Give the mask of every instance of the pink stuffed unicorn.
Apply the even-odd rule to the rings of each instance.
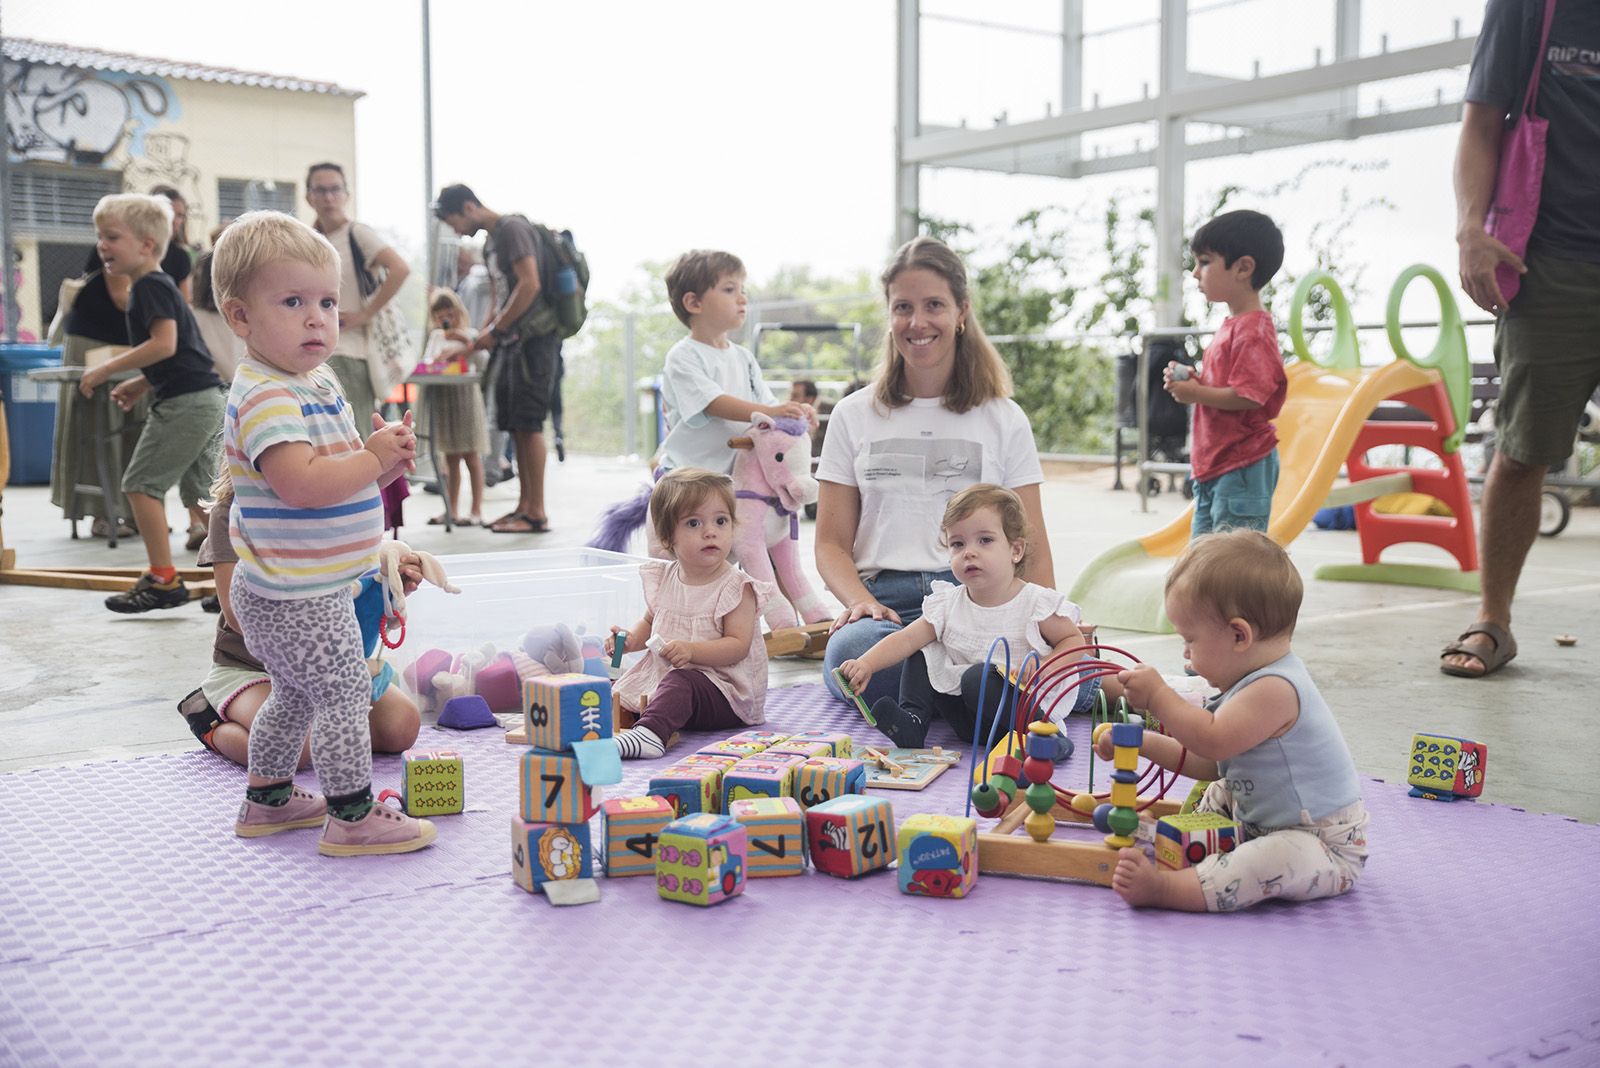
[[[788,601],[773,598],[763,616],[771,630],[797,626],[796,613],[808,624],[830,619],[830,614],[811,587],[799,560],[799,511],[817,500],[819,487],[809,468],[811,455],[809,428],[801,420],[756,414],[746,435],[729,439],[729,446],[737,450],[732,475],[737,500],[736,527],[733,555],[745,572],[758,579],[777,582]]]

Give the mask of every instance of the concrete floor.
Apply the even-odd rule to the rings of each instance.
[[[1354,533],[1307,531],[1290,548],[1308,583],[1296,644],[1339,717],[1360,771],[1390,781],[1402,781],[1411,734],[1422,729],[1472,738],[1488,745],[1486,800],[1600,823],[1600,784],[1593,773],[1600,672],[1594,657],[1600,635],[1600,509],[1584,508],[1558,538],[1538,540],[1516,601],[1520,658],[1491,680],[1448,679],[1437,670],[1437,650],[1471,619],[1476,598],[1439,590],[1316,581],[1309,573],[1324,562],[1360,560]],[[209,662],[214,619],[194,606],[128,618],[105,611],[100,593],[0,585],[0,772],[191,749],[198,745],[175,710],[175,701],[199,683]],[[553,534],[509,537],[469,528],[449,533],[423,525],[439,499],[419,494],[407,504],[406,541],[436,554],[573,546],[587,540],[600,509],[638,486],[643,465],[614,459],[575,457],[550,469]],[[1132,492],[1112,492],[1110,470],[1053,466],[1042,494],[1062,588],[1067,588],[1084,563],[1105,548],[1158,527],[1184,506],[1176,494],[1162,494],[1144,514]],[[139,566],[144,555],[137,539],[109,551],[102,541],[71,540],[44,487],[10,487],[4,492],[4,544],[16,550],[19,566]],[[1177,638],[1102,631],[1102,639],[1124,647],[1168,672],[1182,670]],[[774,665],[773,685],[819,680],[816,662],[794,661]],[[1448,558],[1424,546],[1396,548],[1386,559],[1443,564]],[[512,490],[490,489],[489,516],[509,510]],[[804,558],[811,559],[812,524],[803,524]],[[1557,634],[1576,635],[1576,647],[1557,647]],[[178,544],[180,565],[193,560]],[[173,527],[184,526],[174,505]]]

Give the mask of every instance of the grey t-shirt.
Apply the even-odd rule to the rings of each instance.
[[[529,220],[519,215],[503,215],[485,240],[484,258],[493,278],[497,308],[504,308],[517,284],[515,265],[521,259],[533,257],[538,270],[541,288],[548,283],[539,232]],[[543,295],[537,297],[507,333],[530,336],[548,333],[553,329]]]
[[[1534,111],[1548,121],[1547,156],[1538,217],[1529,248],[1564,258],[1600,263],[1600,4],[1590,0],[1557,0]],[[1489,0],[1473,57],[1465,100],[1504,108],[1514,122],[1531,74],[1545,7],[1539,0]]]

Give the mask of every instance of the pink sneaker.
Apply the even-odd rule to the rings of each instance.
[[[328,818],[319,845],[320,853],[331,856],[352,856],[403,853],[421,849],[431,844],[436,838],[436,828],[430,821],[411,817],[386,804],[376,803],[361,820],[352,822]]]
[[[282,806],[271,806],[246,800],[242,802],[235,825],[236,836],[251,838],[273,834],[283,831],[318,826],[325,820],[327,809],[326,800],[322,797],[294,786],[289,800]]]

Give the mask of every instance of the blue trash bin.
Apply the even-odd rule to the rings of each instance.
[[[27,372],[35,369],[60,366],[62,362],[62,349],[42,344],[0,344],[0,393],[3,399],[11,456],[10,483],[21,485],[48,484],[51,476],[54,430],[60,384],[29,381]]]

